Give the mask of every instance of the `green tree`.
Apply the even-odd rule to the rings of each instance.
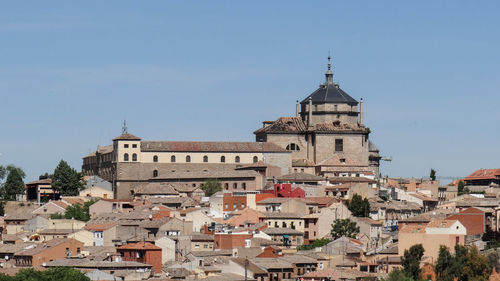
[[[490,268],[488,259],[485,255],[481,255],[476,247],[474,246],[469,247],[466,257],[466,260],[462,269],[462,274],[459,280],[478,281],[487,281],[491,272],[491,268]]]
[[[369,215],[370,209],[370,205],[368,199],[366,198],[363,199],[360,195],[356,194],[354,194],[352,198],[348,203],[347,206],[348,208],[351,212],[353,216],[360,217],[368,217]]]
[[[89,207],[93,204],[99,200],[90,200],[86,202],[85,202],[83,206],[76,204],[69,206],[66,209],[64,216],[67,219],[74,219],[87,222],[91,219],[90,218]],[[61,217],[58,215],[53,215],[55,216],[50,218],[57,218]]]
[[[304,250],[311,250],[318,247],[321,247],[331,242],[331,240],[326,238],[319,238],[321,239],[314,240],[313,243],[306,245],[301,245],[297,246],[297,250],[301,251]]]
[[[21,168],[10,165],[5,168],[3,175],[7,174],[6,181],[2,184],[1,189],[1,195],[3,199],[10,201],[15,200],[17,194],[23,194],[25,191],[25,185],[22,179],[26,176],[24,172]]]
[[[402,258],[401,259],[401,263],[403,267],[403,271],[407,276],[412,278],[415,280],[419,280],[421,271],[420,264],[422,258],[425,250],[421,244],[417,244],[412,246],[409,250],[405,250]]]
[[[469,194],[470,192],[470,190],[466,187],[464,182],[461,179],[458,183],[457,191],[457,195],[459,196],[465,194]]]
[[[354,239],[359,232],[359,228],[356,223],[357,222],[354,222],[349,219],[340,219],[335,221],[332,225],[331,235],[333,239],[337,239],[343,236],[349,237]]]
[[[207,180],[203,183],[201,188],[205,193],[205,195],[209,197],[217,192],[222,191],[222,186],[219,180],[214,179],[211,179]]]
[[[84,186],[81,180],[81,174],[74,169],[70,167],[68,163],[63,160],[62,159],[54,171],[52,179],[52,188],[56,191],[60,192],[64,196],[74,196],[78,195],[80,190],[84,189]]]
[[[2,280],[0,276],[0,281],[55,281],[90,281],[90,279],[81,272],[77,270],[72,268],[62,267],[58,267],[52,268],[42,271],[38,271],[32,268],[20,270],[14,277],[10,277],[10,279],[3,279]]]
[[[451,254],[449,250],[446,246],[441,245],[439,251],[439,255],[434,268],[437,278],[437,280],[444,281],[453,281],[454,279],[455,274],[454,274],[452,265],[454,261],[454,257]]]
[[[430,173],[430,179],[433,181],[437,180],[436,179],[436,172],[435,170],[431,168]]]
[[[408,276],[401,270],[397,268],[396,268],[388,275],[386,279],[380,279],[383,281],[414,281],[414,279]]]

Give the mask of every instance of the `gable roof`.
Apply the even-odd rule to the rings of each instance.
[[[125,133],[113,139],[113,141],[122,140],[142,140],[138,137],[128,133]]]
[[[146,152],[219,152],[253,152],[257,153],[268,152],[287,152],[287,151],[274,143],[266,142],[209,142],[187,141],[143,141],[141,144],[141,151]]]
[[[468,176],[463,180],[478,180],[493,179],[498,179],[496,178],[500,177],[500,169],[479,169]]]

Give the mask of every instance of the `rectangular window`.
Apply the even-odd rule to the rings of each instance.
[[[129,146],[129,144],[124,144],[124,148],[128,148]]]
[[[132,144],[132,148],[137,148],[137,144]]]
[[[201,246],[199,244],[195,244],[195,248],[199,248]]]
[[[335,152],[342,152],[343,150],[343,139],[335,139]]]

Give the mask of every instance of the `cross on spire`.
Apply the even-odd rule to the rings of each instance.
[[[126,120],[123,121],[122,134],[128,134],[128,129],[126,125]]]

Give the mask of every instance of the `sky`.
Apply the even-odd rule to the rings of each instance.
[[[127,121],[129,132],[146,140],[255,141],[253,131],[261,127],[261,122],[295,114],[295,101],[304,99],[323,82],[329,51],[333,58],[334,81],[355,99],[365,100],[365,124],[372,130],[370,136],[384,156],[390,156],[394,160],[380,164],[382,176],[427,177],[432,167],[442,177],[463,177],[480,168],[499,168],[500,80],[500,1],[191,1],[120,1],[2,1],[0,7],[0,165],[14,164],[23,168],[27,175],[25,181],[36,180],[40,174],[53,171],[61,158],[80,171],[83,157],[120,134],[123,120]]]

